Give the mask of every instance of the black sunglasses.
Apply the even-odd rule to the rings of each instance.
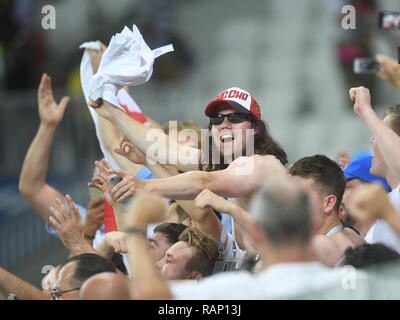
[[[241,113],[231,113],[227,114],[220,114],[210,117],[210,123],[213,125],[217,125],[221,124],[224,120],[226,118],[232,123],[240,123],[246,121],[250,121],[249,117],[245,114]]]

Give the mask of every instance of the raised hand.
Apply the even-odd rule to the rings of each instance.
[[[64,113],[65,109],[67,106],[70,98],[66,96],[62,98],[58,105],[54,99],[53,94],[51,86],[51,78],[47,74],[43,74],[41,80],[38,90],[38,105],[39,115],[42,123],[50,125],[56,125],[62,120]]]
[[[82,235],[83,227],[83,223],[80,215],[78,210],[75,206],[72,199],[70,195],[66,195],[65,199],[61,200],[57,198],[56,201],[56,206],[51,206],[50,209],[53,215],[48,218],[51,224],[59,233],[61,239],[64,245],[68,249],[73,252],[78,248],[80,248],[83,242],[85,242]],[[65,203],[66,200],[67,206]]]
[[[118,154],[123,156],[132,162],[137,164],[146,165],[146,162],[147,163],[145,154],[124,137],[122,137],[119,143],[119,148],[115,148],[114,151]]]
[[[119,203],[123,202],[126,199],[134,195],[138,189],[138,179],[136,179],[134,175],[126,171],[115,171],[115,173],[121,176],[122,180],[111,189],[111,195],[114,200]]]
[[[95,236],[96,233],[100,228],[104,221],[104,202],[103,198],[99,198],[91,200],[87,206],[86,217],[83,229],[83,233],[90,236]]]
[[[357,115],[361,116],[365,111],[372,110],[371,101],[371,96],[368,88],[362,87],[352,88],[351,88],[349,92],[350,98],[354,103],[354,111]]]
[[[100,169],[100,174],[92,180],[93,186],[103,191],[107,201],[111,203],[120,203],[129,197],[134,195],[138,188],[140,180],[136,179],[134,175],[127,171],[119,170],[112,169],[105,159],[101,161],[95,161],[96,166]],[[123,179],[113,187],[110,183],[110,179],[117,175]]]
[[[111,195],[111,190],[112,186],[109,182],[111,175],[108,174],[107,169],[109,169],[109,164],[104,160],[100,161],[95,161],[96,166],[100,169],[100,173],[92,178],[90,184],[89,182],[89,187],[93,187],[103,192],[103,195],[106,201],[112,205],[112,206],[116,204],[114,200]]]
[[[383,68],[383,72],[377,74],[380,78],[385,80],[389,82],[395,87],[400,90],[400,64],[399,64],[393,59],[384,55],[380,54],[379,54],[375,56],[377,60]]]

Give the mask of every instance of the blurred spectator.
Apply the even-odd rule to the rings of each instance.
[[[314,224],[313,253],[315,257],[326,265],[333,267],[348,247],[354,247],[364,243],[364,239],[357,234],[354,230],[343,225],[340,220],[339,214],[339,210],[345,188],[345,178],[341,169],[334,161],[322,155],[316,155],[297,160],[289,169],[289,173],[299,181],[310,194],[314,208]]]
[[[353,218],[349,215],[347,207],[352,198],[352,196],[357,189],[362,185],[366,183],[370,183],[377,182],[382,184],[389,193],[391,190],[390,186],[387,184],[386,180],[380,177],[372,175],[370,172],[372,161],[373,156],[363,156],[355,159],[348,164],[344,169],[344,174],[347,180],[346,185],[345,191],[343,195],[342,206],[342,214],[341,219],[346,223],[350,225],[360,232],[361,236],[364,238],[368,231],[371,226],[375,221],[365,223],[361,223]]]
[[[54,286],[51,290],[51,296],[53,300],[74,300],[79,298],[79,290],[84,282],[92,276],[99,273],[106,272],[111,272],[115,273],[116,269],[112,262],[97,254],[85,253],[71,258],[65,261],[59,268],[57,279]]]

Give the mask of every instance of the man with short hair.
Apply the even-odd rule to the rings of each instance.
[[[176,243],[178,242],[182,233],[186,229],[185,225],[178,223],[163,223],[155,227],[153,231],[153,236],[149,239],[150,245],[150,249],[155,260],[153,261],[157,262],[161,260],[165,255],[168,249]]]
[[[116,268],[111,261],[97,254],[91,253],[84,253],[68,259],[62,264],[51,270],[42,283],[43,291],[1,268],[0,269],[0,292],[6,295],[11,293],[16,295],[19,299],[24,300],[70,299],[78,299],[78,291],[84,281],[94,275],[103,272],[116,272]]]
[[[328,266],[333,267],[348,247],[355,247],[364,243],[363,238],[358,235],[355,231],[342,225],[338,213],[345,188],[346,181],[341,168],[333,161],[322,154],[303,158],[297,161],[290,167],[289,172],[310,194],[314,208],[314,226],[313,251],[316,258]]]
[[[186,228],[179,237],[179,241],[170,247],[166,252],[164,258],[159,261],[156,265],[160,270],[162,277],[166,280],[199,280],[212,274],[213,269],[217,252],[217,244],[213,239],[200,231],[192,228]]]
[[[93,275],[104,272],[111,272],[116,273],[116,268],[111,261],[99,255],[91,253],[84,253],[66,260],[59,268],[57,277],[54,286],[51,290],[51,297],[55,300],[71,300],[78,299],[79,295],[79,291],[83,283]]]
[[[161,223],[153,229],[152,235],[148,239],[150,251],[154,262],[155,263],[162,259],[165,255],[166,251],[174,244],[179,241],[180,234],[186,229],[186,225],[175,223]],[[111,258],[112,252],[115,252],[124,254],[128,252],[127,240],[128,236],[126,233],[118,231],[108,232],[105,238],[100,244],[98,249],[101,254],[107,258]]]

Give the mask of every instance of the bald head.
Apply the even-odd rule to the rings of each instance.
[[[82,286],[80,290],[79,298],[82,300],[130,300],[129,287],[129,281],[127,277],[120,272],[114,273],[109,272],[105,272],[93,276],[86,280]]]

